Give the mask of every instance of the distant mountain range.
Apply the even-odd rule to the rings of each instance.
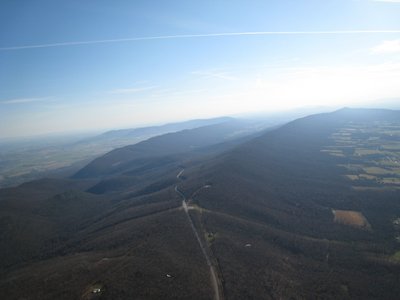
[[[68,178],[43,179],[0,190],[0,277],[0,293],[11,299],[236,299],[397,299],[400,291],[400,111],[345,108],[334,112],[313,115],[298,119],[277,128],[260,131],[260,124],[228,119],[150,138],[135,144],[119,148],[95,159]],[[116,136],[140,135],[141,130],[116,132]]]
[[[231,119],[225,119],[225,121],[217,124],[200,127],[193,129],[187,129],[177,132],[157,136],[136,144],[116,149],[94,160],[74,175],[75,178],[96,177],[117,173],[127,172],[140,168],[147,164],[153,164],[159,157],[171,157],[178,156],[179,158],[186,153],[200,151],[204,148],[209,146],[231,141],[253,133],[258,131],[247,123]]]
[[[226,122],[234,119],[227,117],[193,120],[184,122],[168,124],[157,126],[109,131],[103,134],[82,138],[78,135],[74,136],[47,137],[10,142],[4,142],[1,144],[0,157],[0,187],[15,186],[24,182],[48,176],[65,176],[74,172],[96,157],[104,154],[114,149],[128,145],[134,144],[155,136],[177,131]]]
[[[152,136],[160,135],[168,133],[175,132],[187,129],[191,129],[204,126],[216,124],[234,120],[233,118],[229,117],[218,117],[220,118],[188,120],[188,121],[174,123],[170,123],[163,125],[137,128],[116,130],[108,131],[104,133],[94,137],[85,139],[78,143],[85,143],[107,141],[108,143],[111,141],[129,139],[136,139],[140,138],[144,139],[148,138]]]

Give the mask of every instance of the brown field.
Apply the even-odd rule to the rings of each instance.
[[[334,222],[345,225],[354,226],[354,227],[365,228],[370,229],[371,227],[369,223],[362,213],[361,212],[344,210],[332,210],[334,217]]]
[[[359,180],[359,176],[357,175],[345,175],[348,179],[353,180]]]

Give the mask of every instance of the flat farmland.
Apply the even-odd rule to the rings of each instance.
[[[338,163],[339,166],[344,168],[344,176],[352,182],[354,188],[364,190],[368,188],[381,189],[398,189],[400,185],[400,122],[387,122],[383,121],[370,124],[362,123],[348,123],[330,136],[330,143],[320,151],[343,160],[343,163]]]

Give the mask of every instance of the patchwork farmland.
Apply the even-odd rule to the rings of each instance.
[[[400,122],[386,122],[382,121],[369,124],[359,123],[351,123],[332,134],[330,138],[331,144],[323,148],[321,151],[339,159],[341,158],[339,165],[344,168],[345,177],[352,181],[354,188],[358,190],[374,188],[375,189],[400,189]]]

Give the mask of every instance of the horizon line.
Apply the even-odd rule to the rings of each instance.
[[[175,39],[203,38],[210,37],[248,36],[277,35],[332,35],[359,34],[400,33],[400,30],[337,30],[335,31],[263,31],[241,32],[210,33],[206,34],[192,34],[170,35],[139,37],[128,38],[110,39],[99,40],[81,41],[62,42],[42,44],[1,47],[0,46],[0,51],[22,50],[27,49],[73,46],[98,44],[117,43],[152,40]]]

